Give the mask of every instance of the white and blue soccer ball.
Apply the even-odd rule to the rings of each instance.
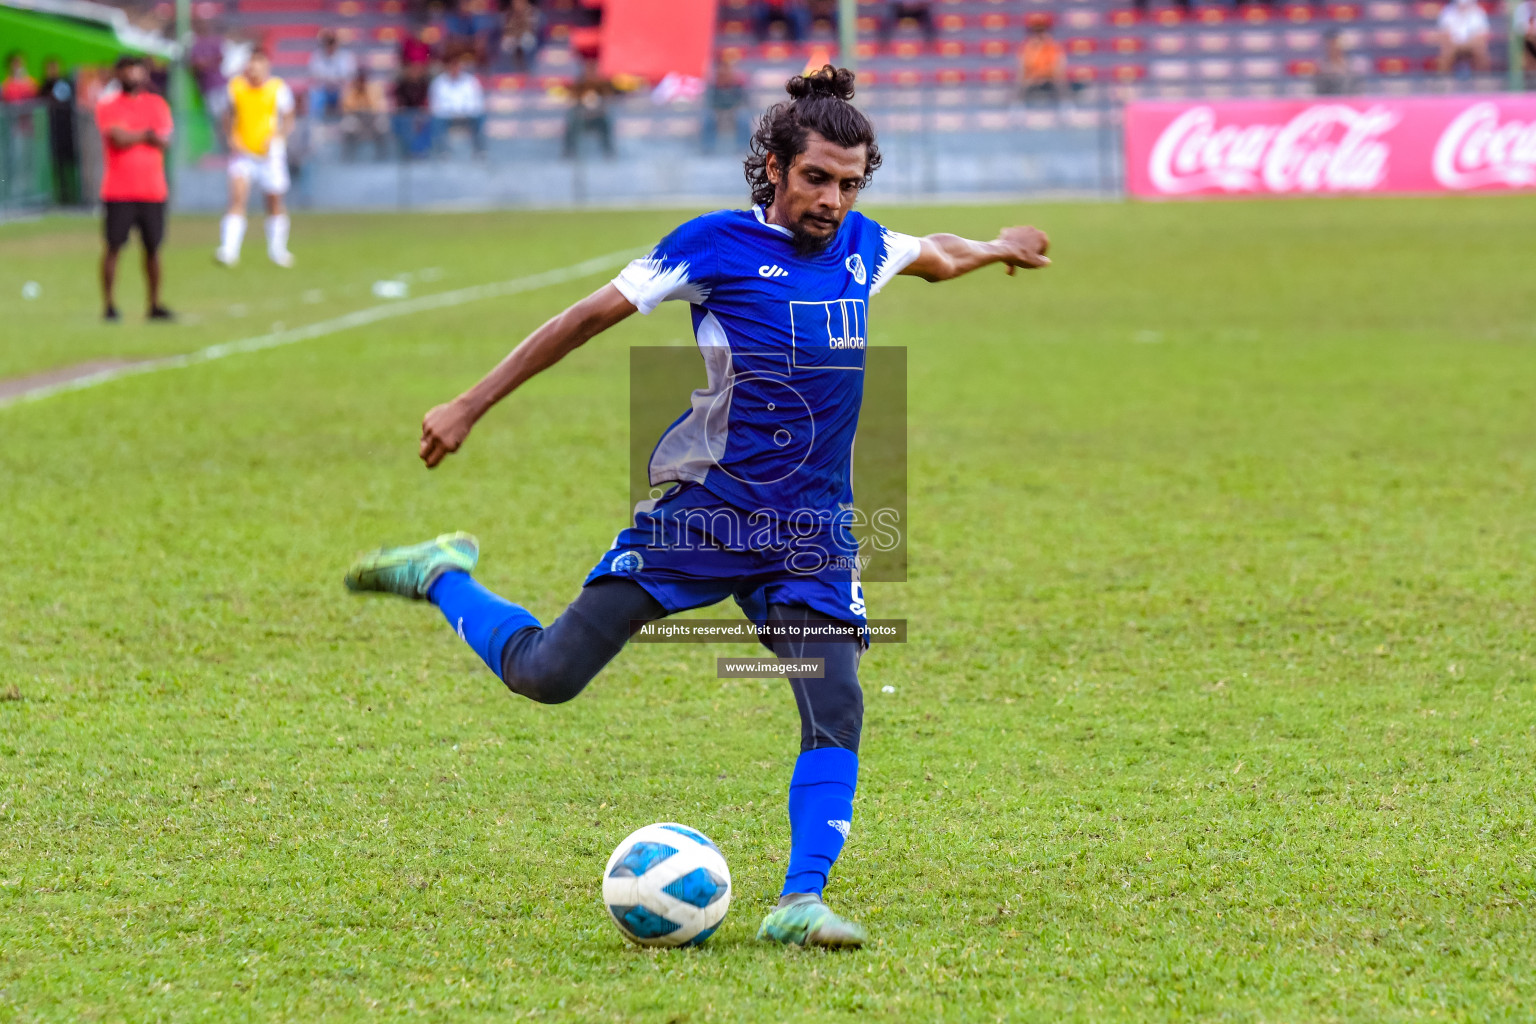
[[[625,937],[640,945],[669,947],[699,945],[715,932],[725,916],[731,900],[731,881],[726,861],[717,846],[699,831],[676,823],[656,823],[634,831],[619,844],[609,859],[603,877],[603,898],[612,919]]]

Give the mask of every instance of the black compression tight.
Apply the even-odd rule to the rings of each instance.
[[[639,585],[629,580],[609,577],[585,587],[575,601],[550,626],[526,628],[509,639],[502,654],[502,678],[510,691],[548,705],[574,699],[607,663],[615,657],[639,627],[667,615],[665,609]],[[861,646],[845,640],[799,640],[775,640],[770,648],[781,658],[824,659],[824,678],[789,678],[801,718],[802,750],[839,746],[857,752],[862,724],[863,702],[857,675]],[[769,624],[820,624],[834,621],[804,607],[776,604],[769,606]]]

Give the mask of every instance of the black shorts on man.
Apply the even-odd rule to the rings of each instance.
[[[142,245],[147,252],[156,253],[164,238],[166,202],[136,201],[108,201],[104,202],[105,212],[104,224],[106,245],[113,251],[121,249],[127,242],[134,227],[138,228]]]

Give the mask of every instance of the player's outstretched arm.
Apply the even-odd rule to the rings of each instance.
[[[1001,263],[1006,265],[1010,276],[1019,268],[1033,269],[1048,266],[1051,262],[1045,255],[1050,241],[1045,233],[1034,227],[1022,226],[1003,229],[996,240],[988,242],[973,241],[951,234],[933,234],[922,239],[922,251],[918,258],[900,272],[905,275],[916,276],[931,282],[950,280],[991,264]]]
[[[553,365],[574,349],[636,312],[636,308],[611,283],[561,312],[532,333],[476,385],[453,400],[430,410],[424,418],[419,455],[429,468],[435,467],[449,454],[458,450],[474,425],[489,409],[533,376]]]

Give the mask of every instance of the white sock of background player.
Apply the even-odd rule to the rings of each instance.
[[[286,255],[288,251],[288,240],[290,223],[288,214],[284,213],[268,216],[265,223],[269,255],[274,257]]]
[[[248,219],[242,214],[226,214],[221,220],[220,241],[220,252],[230,259],[238,256],[242,245]]]

